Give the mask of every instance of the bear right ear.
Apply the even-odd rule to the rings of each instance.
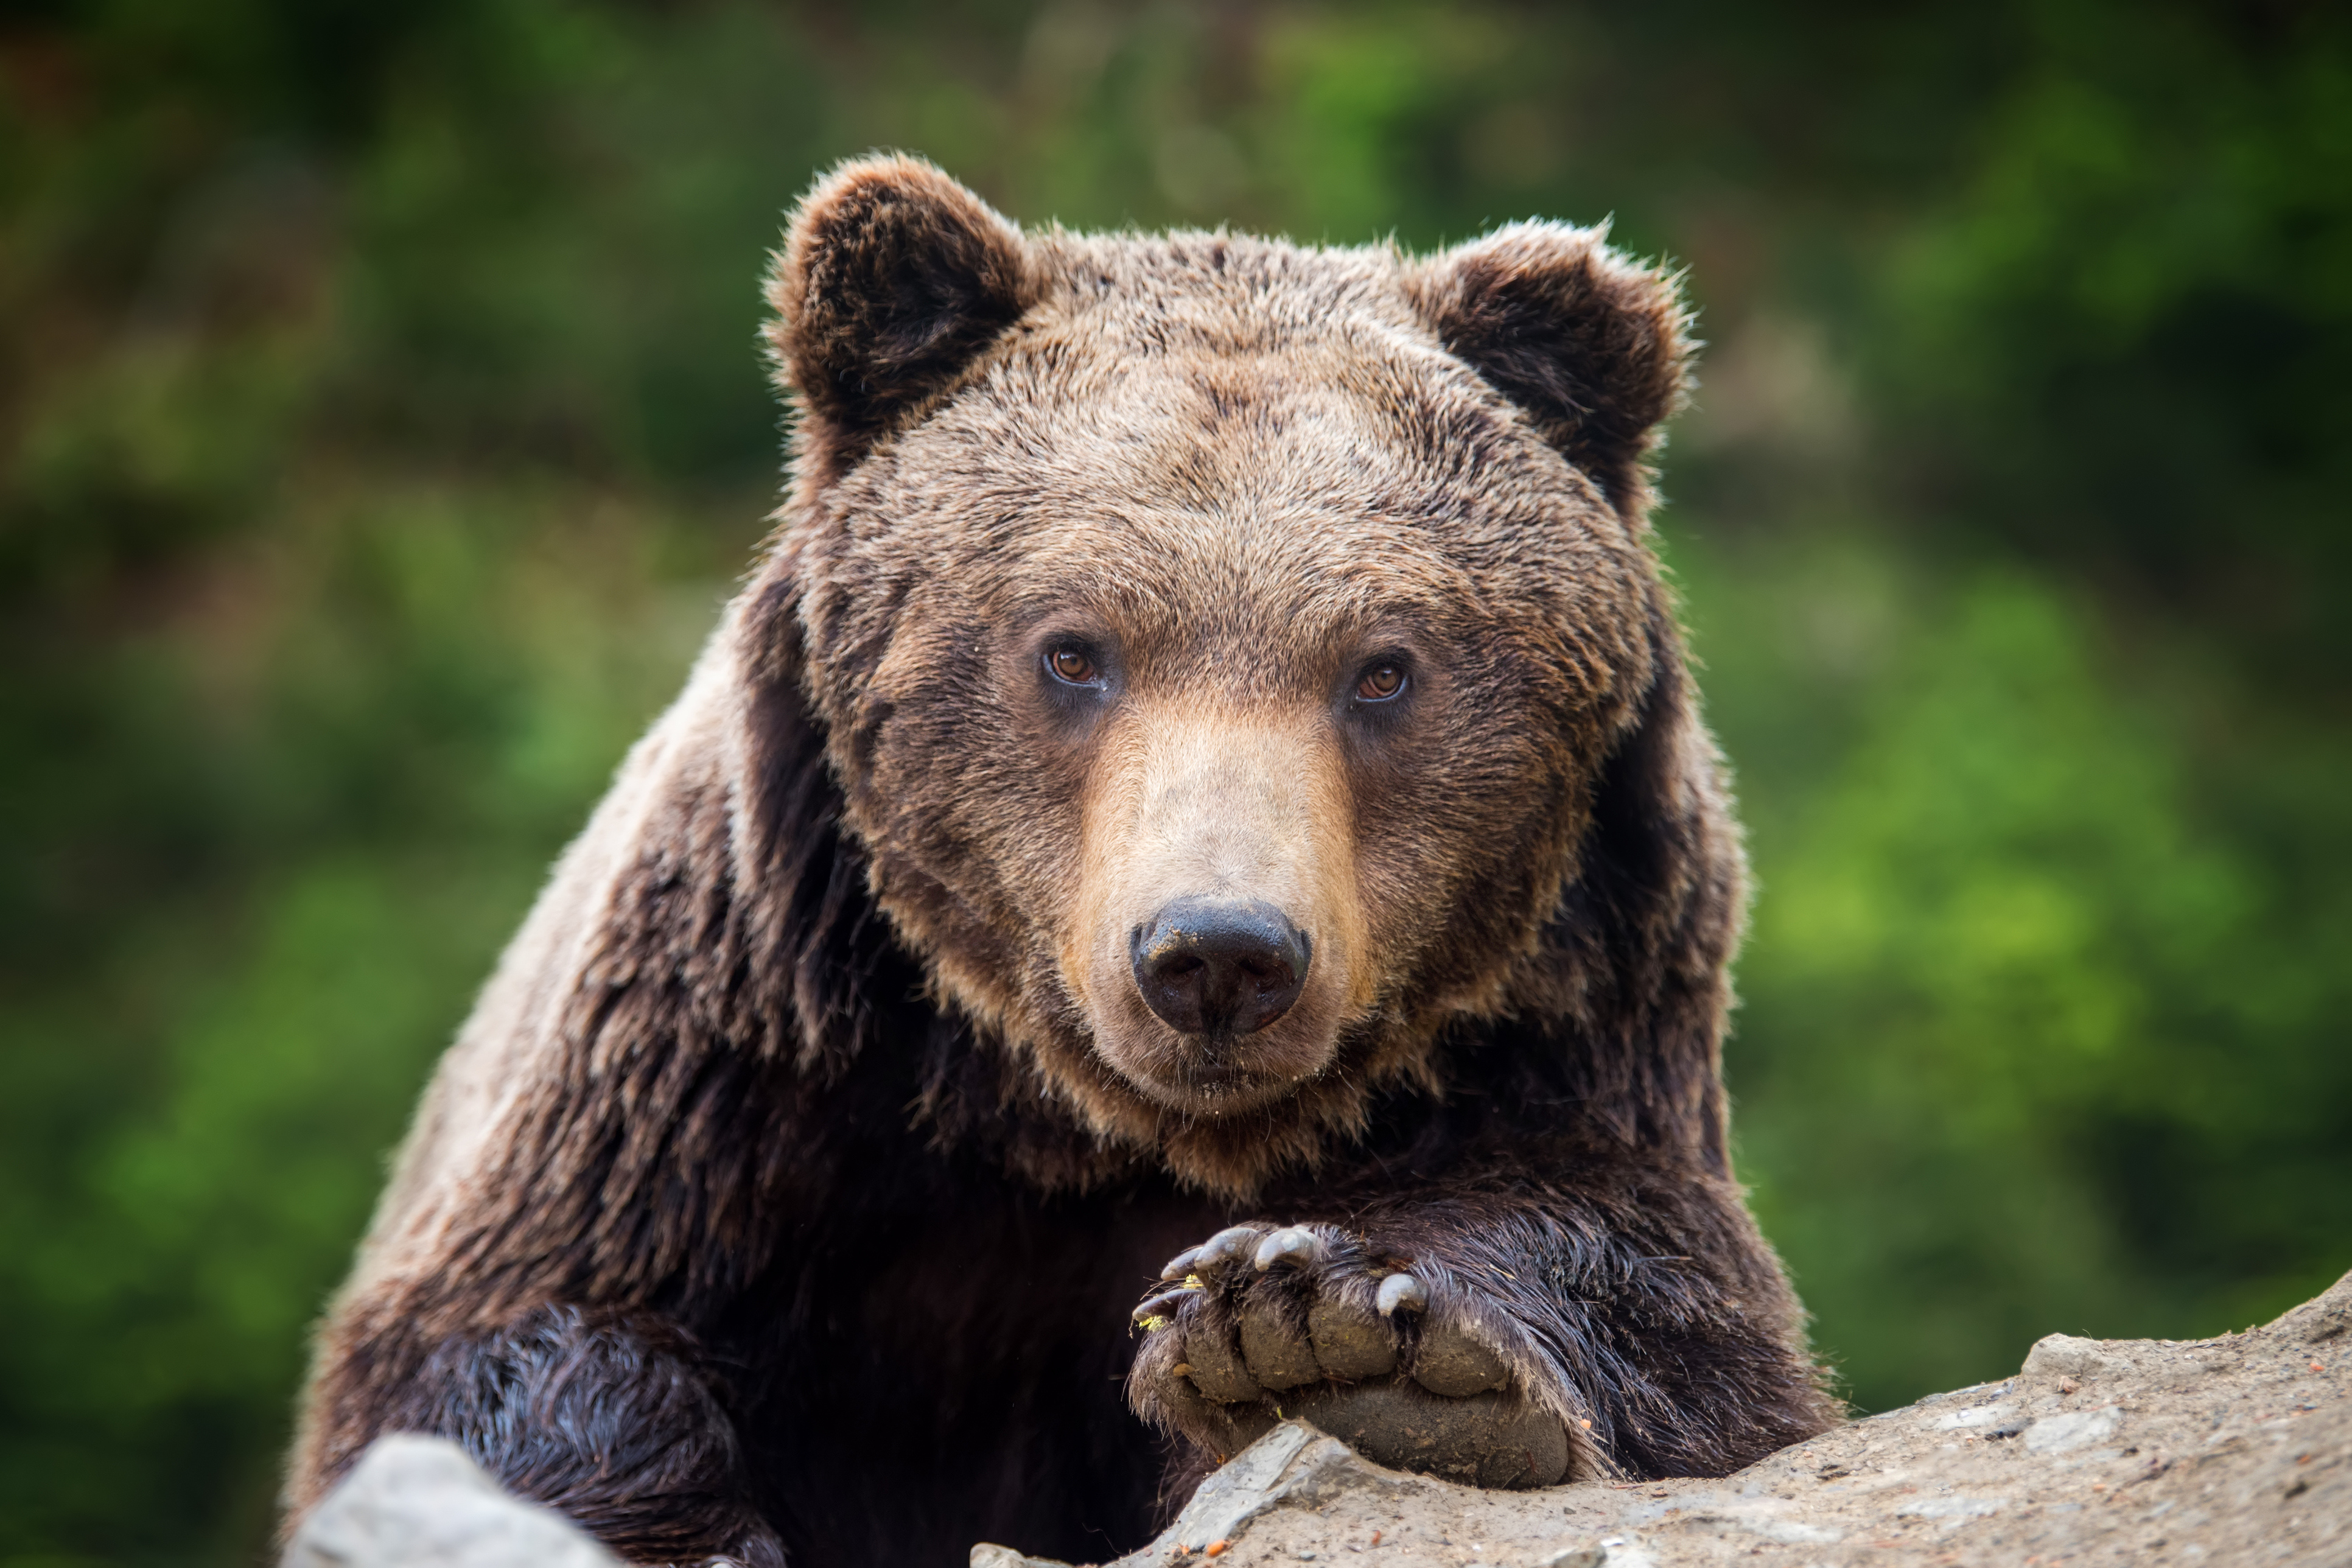
[[[766,292],[777,318],[766,331],[780,377],[796,395],[813,426],[814,452],[830,466],[842,465],[887,430],[898,417],[945,385],[1025,310],[1035,294],[1025,247],[1017,228],[929,163],[900,155],[876,155],[846,162],[816,184],[797,207]]]
[[[1539,434],[1595,482],[1621,513],[1638,523],[1649,502],[1644,465],[1657,425],[1675,409],[1685,392],[1694,346],[1675,278],[1632,260],[1607,245],[1605,227],[1579,229],[1552,222],[1513,224],[1422,263],[1408,277],[1410,296],[1444,343],[1524,412]]]

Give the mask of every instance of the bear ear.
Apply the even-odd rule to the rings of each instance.
[[[1512,225],[1423,262],[1407,279],[1414,303],[1444,343],[1528,415],[1541,435],[1597,483],[1622,514],[1638,521],[1649,504],[1643,459],[1655,443],[1654,429],[1683,399],[1694,343],[1675,277],[1635,263],[1605,244],[1606,230],[1535,222]]]
[[[780,379],[800,399],[820,453],[845,461],[884,433],[899,416],[941,388],[1025,310],[1034,293],[1025,245],[1018,230],[963,186],[927,162],[895,154],[850,160],[818,183],[797,206],[766,293],[777,317],[767,331]]]

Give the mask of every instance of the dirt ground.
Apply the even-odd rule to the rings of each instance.
[[[2352,1274],[2320,1297],[2260,1329],[2199,1342],[2101,1342],[2054,1335],[2038,1342],[2017,1376],[1945,1394],[1844,1426],[1722,1479],[1573,1485],[1531,1493],[1485,1492],[1381,1469],[1300,1424],[1279,1427],[1212,1477],[1170,1531],[1117,1568],[1244,1568],[1296,1562],[1355,1568],[1669,1568],[1730,1563],[1843,1565],[2186,1563],[2352,1565]],[[1041,1568],[1008,1548],[976,1546],[973,1568]]]

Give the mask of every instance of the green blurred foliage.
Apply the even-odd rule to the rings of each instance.
[[[1744,1171],[1855,1400],[1869,1408],[2008,1369],[2039,1332],[2204,1334],[2275,1311],[2350,1265],[2352,718],[2343,628],[2352,470],[2352,37],[2332,7],[2024,3],[1899,8],[1243,3],[874,4],[91,0],[12,8],[0,41],[0,1564],[233,1563],[260,1551],[308,1323],[340,1274],[414,1094],[551,857],[681,674],[772,504],[777,416],[754,351],[758,269],[785,206],[818,168],[877,144],[924,151],[1026,222],[1238,225],[1316,239],[1433,245],[1518,215],[1615,219],[1621,242],[1687,262],[1711,346],[1697,405],[1676,428],[1661,537],[1684,587],[1713,716],[1738,773],[1761,887],[1731,1063]]]

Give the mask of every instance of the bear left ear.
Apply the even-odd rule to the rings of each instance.
[[[1510,226],[1422,263],[1407,279],[1415,305],[1444,342],[1528,415],[1542,436],[1596,482],[1621,513],[1638,522],[1649,501],[1643,460],[1654,444],[1654,429],[1680,405],[1695,345],[1675,277],[1633,261],[1605,244],[1605,230],[1532,221]]]
[[[777,316],[767,333],[780,375],[814,425],[818,452],[844,464],[889,428],[896,418],[945,385],[1026,310],[1034,294],[1026,249],[1018,230],[966,188],[929,163],[899,154],[850,160],[817,184],[797,207],[766,291]]]

